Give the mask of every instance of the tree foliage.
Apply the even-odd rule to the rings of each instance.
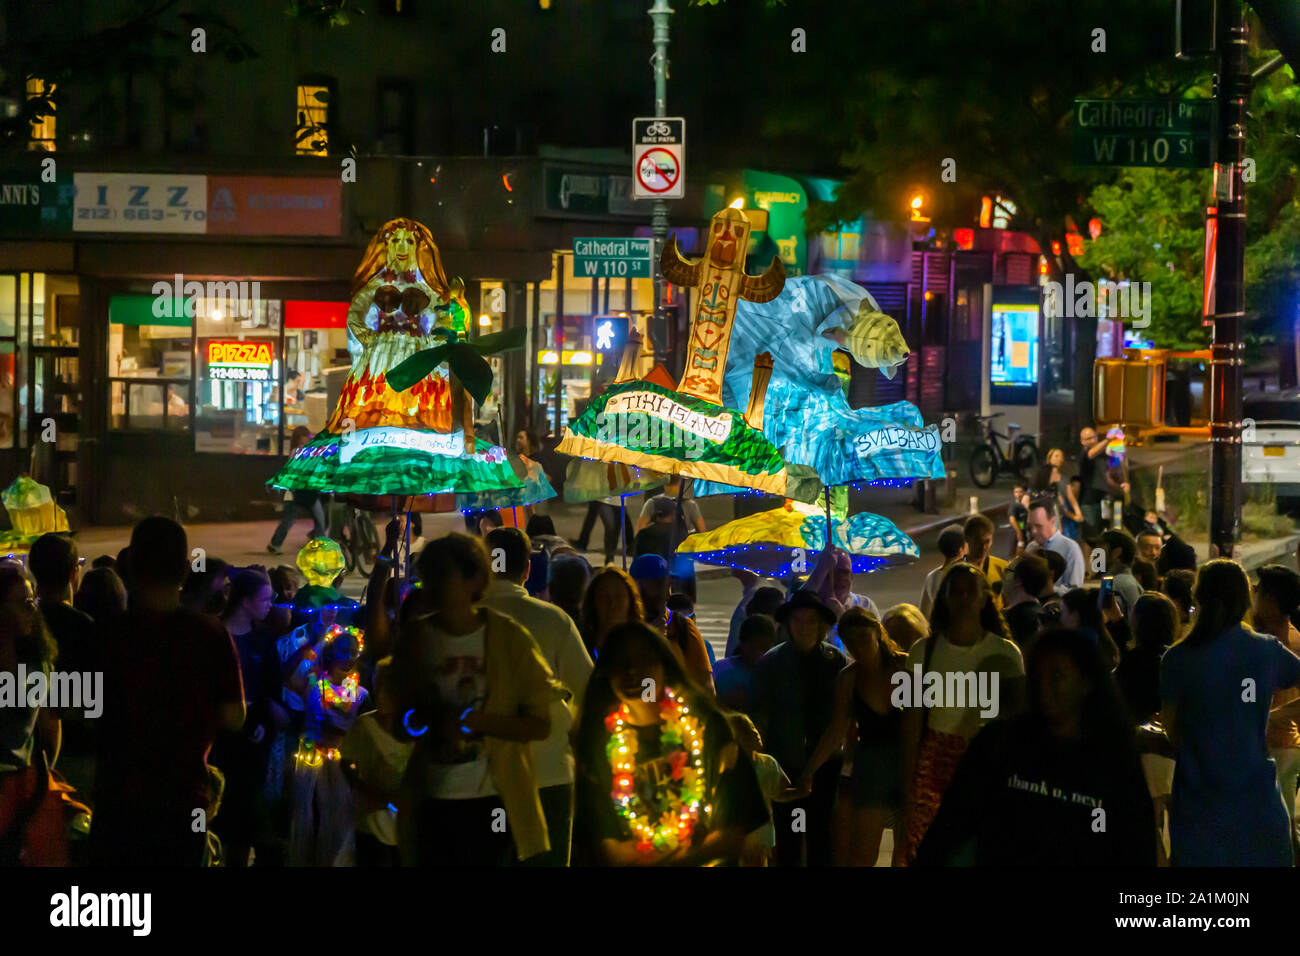
[[[173,82],[182,58],[190,54],[192,29],[205,29],[207,53],[234,65],[260,56],[241,31],[210,2],[188,12],[176,11],[180,0],[137,0],[120,19],[102,23],[89,18],[71,20],[47,14],[37,4],[22,8],[22,17],[11,20],[6,40],[0,44],[0,87],[22,94],[22,105],[16,116],[0,118],[0,145],[25,149],[33,123],[57,111],[57,87],[73,77],[94,80],[104,90],[115,78],[130,75],[157,77],[169,105],[184,109],[192,106],[192,93]],[[37,76],[55,87],[54,97],[25,97],[26,79]]]
[[[1082,263],[1104,276],[1152,283],[1152,324],[1145,335],[1160,348],[1199,348],[1209,344],[1209,330],[1202,325],[1205,208],[1214,203],[1212,173],[1200,170],[1124,169],[1114,183],[1097,186],[1087,200],[1104,225],[1100,238],[1089,245]],[[1296,190],[1300,167],[1300,91],[1289,68],[1264,81],[1253,93],[1249,106],[1246,153],[1253,162],[1253,182],[1247,181],[1246,332],[1252,351],[1274,340],[1275,320],[1294,311],[1300,272],[1296,251],[1300,246],[1300,200]],[[1197,92],[1208,95],[1208,81]]]

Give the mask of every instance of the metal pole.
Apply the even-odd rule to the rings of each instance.
[[[413,503],[409,497],[405,503],[407,509],[405,513],[405,559],[403,571],[403,579],[410,580],[410,570],[412,561],[411,548],[411,516],[410,505]]]
[[[652,210],[653,283],[654,293],[653,298],[654,320],[651,325],[651,330],[656,362],[667,365],[666,311],[664,305],[666,298],[666,283],[659,265],[668,230],[668,203],[664,200],[654,200]],[[649,12],[653,25],[653,39],[655,50],[652,60],[654,71],[655,93],[655,117],[667,116],[666,94],[669,34],[669,19],[673,11],[665,0],[654,0]]]
[[[1216,173],[1218,219],[1211,369],[1211,446],[1210,537],[1212,553],[1230,558],[1240,533],[1242,452],[1241,441],[1243,346],[1241,331],[1245,308],[1244,281],[1245,202],[1242,169],[1245,152],[1245,123],[1251,76],[1247,61],[1248,29],[1241,0],[1224,0],[1219,7],[1218,33],[1221,62],[1218,80],[1218,151]]]
[[[561,439],[563,432],[561,420],[561,397],[563,389],[563,338],[564,316],[564,284],[566,264],[565,255],[557,255],[558,266],[556,272],[557,282],[553,331],[554,353],[556,357],[556,381],[554,393],[554,435],[557,442]]]

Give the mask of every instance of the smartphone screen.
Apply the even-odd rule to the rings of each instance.
[[[1101,586],[1099,592],[1099,607],[1103,609],[1108,605],[1113,593],[1113,575],[1105,575],[1102,579]]]

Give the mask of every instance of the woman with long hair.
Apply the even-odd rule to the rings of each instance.
[[[93,568],[82,576],[74,600],[74,607],[91,617],[95,622],[97,634],[102,634],[108,623],[126,611],[127,597],[125,586],[113,567],[102,566]]]
[[[0,564],[0,608],[9,614],[7,625],[0,633],[0,672],[17,673],[20,664],[28,674],[40,672],[49,673],[58,655],[57,646],[36,604],[30,581],[17,566]],[[60,723],[56,711],[46,707],[27,708],[25,695],[13,706],[0,707],[0,772],[31,767],[38,748],[44,751],[51,767],[56,762],[60,741]]]
[[[29,581],[19,567],[6,563],[0,566],[0,674],[19,687],[18,699],[0,708],[0,866],[32,865],[59,866],[69,863],[63,815],[59,802],[41,799],[49,777],[46,768],[55,766],[61,744],[61,724],[57,711],[46,705],[29,706],[27,678],[19,675],[45,674],[48,679],[57,657],[57,647],[36,604]],[[32,817],[24,822],[24,816],[30,812]]]
[[[642,621],[629,621],[609,630],[585,692],[575,744],[578,786],[575,819],[585,830],[583,842],[601,863],[616,865],[701,865],[738,858],[746,835],[770,820],[751,760],[737,744],[730,725],[709,694],[690,681],[665,639]]]
[[[1091,633],[1097,641],[1104,662],[1113,670],[1118,664],[1121,654],[1117,643],[1111,633],[1111,629],[1107,624],[1106,613],[1099,605],[1099,591],[1095,588],[1074,588],[1063,594],[1060,624],[1063,628]],[[1116,617],[1116,625],[1121,624],[1122,617],[1117,606],[1108,610]],[[1128,628],[1121,626],[1121,630],[1126,633]]]
[[[243,867],[248,864],[249,850],[256,844],[258,861],[265,865],[270,848],[270,810],[261,792],[268,765],[270,745],[277,732],[287,726],[288,714],[278,703],[280,680],[274,637],[264,625],[272,608],[274,589],[267,572],[249,567],[234,574],[223,620],[238,653],[247,716],[242,730],[220,732],[213,747],[209,761],[223,772],[226,784],[222,802],[221,824],[216,828],[222,839],[226,866]]]
[[[836,808],[841,838],[836,842],[837,865],[875,866],[884,830],[902,807],[902,712],[891,700],[894,675],[906,670],[907,654],[892,639],[877,618],[860,608],[850,608],[839,619],[837,631],[853,661],[839,673],[832,721],[803,770],[799,786],[811,789],[814,772],[843,746],[853,745],[853,761],[849,800],[840,799]],[[848,739],[850,728],[856,724],[855,739]]]
[[[1113,679],[1091,635],[1064,629],[1044,633],[1030,651],[1027,669],[1029,711],[1021,716],[992,724],[977,735],[962,758],[938,812],[921,843],[914,865],[1071,866],[1098,867],[1155,866],[1156,838],[1152,809],[1129,720]]]
[[[1139,725],[1147,723],[1158,715],[1160,710],[1159,675],[1161,657],[1179,636],[1180,624],[1178,609],[1166,595],[1150,590],[1139,597],[1130,613],[1130,626],[1134,639],[1134,647],[1126,654],[1115,672],[1116,680],[1135,723]]]
[[[1193,593],[1199,613],[1190,633],[1167,650],[1161,662],[1160,689],[1162,722],[1177,752],[1169,814],[1172,864],[1180,866],[1292,866],[1293,858],[1288,818],[1277,783],[1275,763],[1267,754],[1266,731],[1273,692],[1300,684],[1300,658],[1273,637],[1258,634],[1242,623],[1251,606],[1251,588],[1244,569],[1233,560],[1215,559],[1200,567]]]
[[[902,866],[910,863],[970,740],[989,719],[1011,716],[1019,710],[1023,697],[1024,666],[1020,650],[1011,640],[983,573],[970,564],[956,564],[944,575],[930,620],[931,635],[916,642],[908,653],[907,670],[892,699],[904,706],[904,818],[902,846],[894,857]],[[970,701],[964,691],[973,684],[979,698]],[[916,685],[916,668],[921,670],[921,686]],[[948,688],[963,691],[949,699]],[[941,692],[933,694],[932,682],[937,682]],[[937,696],[938,705],[929,703]]]
[[[405,864],[459,867],[506,866],[513,851],[521,862],[549,850],[550,845],[529,745],[550,735],[552,702],[566,695],[532,636],[511,618],[481,603],[493,573],[483,541],[453,533],[431,542],[416,560],[422,595],[419,611],[403,618],[393,658],[395,713],[401,716],[394,731],[415,742],[398,805],[398,844]],[[508,830],[494,824],[508,819]]]
[[[631,621],[642,621],[645,615],[639,589],[628,573],[611,565],[597,571],[592,577],[583,600],[579,630],[588,651],[594,660],[598,659],[607,634],[616,626]]]
[[[1065,473],[1065,453],[1059,448],[1053,448],[1048,451],[1043,463],[1034,475],[1033,490],[1036,494],[1050,495],[1055,498],[1062,525],[1062,533],[1072,538],[1077,538],[1078,530],[1083,518],[1076,495],[1071,485],[1070,477]]]

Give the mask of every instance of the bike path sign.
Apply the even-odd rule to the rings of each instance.
[[[684,156],[685,120],[681,117],[645,117],[633,119],[633,159],[634,199],[678,199],[684,197]]]

